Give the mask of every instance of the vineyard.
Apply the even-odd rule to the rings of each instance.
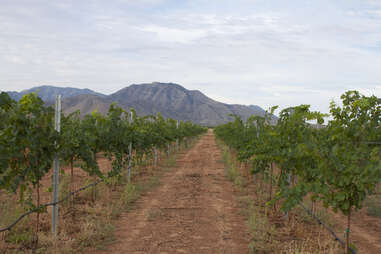
[[[165,119],[159,114],[152,116],[138,117],[133,110],[126,112],[115,104],[111,105],[106,116],[96,112],[81,119],[79,111],[66,116],[59,114],[62,119],[59,129],[55,128],[54,121],[57,115],[52,107],[46,107],[41,99],[34,93],[26,95],[18,102],[14,101],[5,93],[0,93],[0,198],[6,209],[5,214],[18,214],[13,221],[1,221],[2,240],[9,244],[15,244],[26,250],[34,250],[38,249],[40,231],[50,231],[47,227],[41,228],[40,215],[48,213],[47,206],[58,207],[58,203],[63,202],[69,203],[67,210],[75,211],[75,200],[74,195],[83,190],[89,192],[90,203],[95,205],[99,191],[94,187],[99,183],[104,183],[111,192],[119,187],[129,190],[136,190],[131,179],[135,172],[140,166],[149,165],[154,168],[162,156],[166,155],[170,156],[172,151],[191,144],[192,139],[206,131],[203,127],[187,122],[181,122],[171,119]],[[60,192],[67,195],[58,197],[59,201],[42,203],[42,199],[46,200],[47,194],[55,191],[51,181],[52,173],[52,166],[55,158],[70,171],[61,170],[60,174],[65,182],[59,185]],[[34,229],[31,234],[25,227],[25,223],[29,224],[34,222]],[[36,218],[28,222],[22,222],[32,213],[36,214]],[[85,180],[79,183],[76,175],[86,175]],[[18,224],[24,224],[24,228],[17,230]],[[109,166],[101,168],[99,162]],[[8,207],[6,200],[12,200]],[[74,189],[80,184],[81,189]],[[17,201],[17,205],[11,203]]]
[[[345,236],[345,247],[346,253],[356,253],[354,245],[350,243],[351,229],[351,217],[355,210],[361,209],[367,196],[374,194],[381,180],[381,133],[380,129],[381,113],[381,101],[374,96],[370,97],[364,96],[355,91],[349,91],[341,96],[341,106],[332,102],[330,106],[330,118],[324,126],[324,120],[327,115],[311,111],[309,105],[302,105],[285,109],[280,112],[278,121],[275,125],[271,119],[277,107],[271,108],[264,117],[256,116],[251,117],[245,122],[238,117],[232,122],[219,126],[215,130],[215,135],[236,152],[238,160],[251,165],[251,172],[255,177],[260,178],[267,182],[267,199],[266,206],[283,211],[286,219],[289,211],[309,200],[312,215],[314,215],[314,208],[320,205],[335,212],[339,211],[347,217]]]
[[[233,114],[232,121],[209,130],[193,123],[163,118],[161,114],[139,117],[132,108],[128,113],[116,104],[111,104],[106,116],[97,112],[82,117],[79,111],[66,115],[62,114],[57,100],[56,108],[47,106],[36,94],[28,94],[15,102],[4,92],[0,96],[0,253],[270,253],[376,253],[380,246],[379,240],[381,209],[380,199],[381,187],[381,101],[374,96],[368,98],[353,90],[342,95],[340,104],[331,103],[329,115],[311,111],[309,104],[284,109],[275,117],[276,106],[272,108],[263,116],[252,116],[245,121]],[[361,231],[372,245],[358,241],[359,224],[364,222],[369,232]],[[364,205],[375,220],[362,220]],[[334,222],[343,224],[344,228],[337,227]]]

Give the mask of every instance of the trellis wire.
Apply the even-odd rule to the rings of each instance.
[[[95,182],[85,186],[68,194],[62,199],[58,201],[45,204],[41,205],[37,208],[35,208],[21,215],[12,223],[8,226],[4,228],[0,228],[0,232],[9,231],[20,221],[25,217],[31,214],[36,212],[41,211],[42,208],[45,208],[51,206],[55,206],[65,201],[71,197],[72,196],[78,193],[91,187],[93,187],[100,183],[104,181],[104,179],[102,179]]]
[[[43,208],[51,206],[55,206],[65,201],[71,197],[72,196],[78,193],[91,187],[95,187],[97,185],[102,182],[104,182],[104,180],[109,178],[110,177],[106,177],[106,178],[99,180],[93,183],[87,185],[66,195],[64,198],[56,202],[52,202],[45,204],[39,206],[41,207],[35,208],[21,215],[12,223],[8,226],[3,228],[0,228],[0,233],[2,232],[9,231],[19,222],[25,217],[31,214],[39,211]],[[130,167],[132,167],[135,165],[131,164]]]
[[[344,247],[346,245],[344,240],[337,236],[335,232],[331,229],[318,217],[314,214],[313,214],[311,210],[306,207],[305,206],[302,201],[299,201],[299,205],[313,218],[317,221],[319,225],[321,225],[333,236],[335,241],[339,241]],[[349,247],[349,249],[352,253],[353,254],[357,254],[356,250],[355,250],[351,247]],[[273,181],[277,180],[273,178],[272,178]]]
[[[321,225],[334,237],[336,241],[338,241],[344,246],[345,246],[345,242],[335,234],[335,232],[323,223],[320,218],[313,214],[312,211],[305,207],[303,203],[301,202],[299,202],[299,205],[313,218]],[[353,254],[357,254],[356,250],[352,249],[354,248],[349,247],[349,249],[352,253]]]

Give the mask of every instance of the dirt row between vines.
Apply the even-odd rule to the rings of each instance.
[[[213,134],[210,130],[207,135],[203,136],[195,146],[184,153],[180,153],[175,167],[170,172],[166,172],[161,178],[161,185],[140,198],[132,210],[122,215],[116,226],[115,236],[116,240],[113,244],[107,247],[105,251],[91,251],[87,253],[222,253],[249,253],[250,236],[248,232],[246,217],[240,213],[240,207],[237,202],[235,190],[232,184],[226,177],[220,151],[216,145]],[[351,239],[359,249],[359,253],[381,253],[380,219],[370,218],[362,211],[354,214]],[[333,219],[337,227],[337,234],[342,237],[341,231],[345,229],[340,227],[345,224],[345,217],[340,214],[334,214]]]
[[[224,177],[224,165],[221,161],[221,154],[215,143],[213,133],[208,131],[192,149],[178,158],[176,169],[167,173],[161,179],[162,185],[140,199],[137,203],[135,209],[123,215],[118,223],[115,235],[117,242],[110,246],[104,253],[232,253],[249,253],[248,249],[250,238],[246,228],[245,217],[239,214],[239,210],[233,192],[233,185]]]

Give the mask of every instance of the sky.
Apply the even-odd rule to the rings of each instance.
[[[357,90],[367,96],[374,95],[381,97],[381,0],[186,0],[0,0],[0,91],[19,91],[41,85],[67,86],[81,88],[89,88],[98,92],[110,94],[131,84],[158,82],[170,82],[177,83],[191,90],[199,90],[215,100],[227,103],[258,105],[265,109],[277,104],[282,108],[310,103],[312,109],[328,113],[330,100],[338,101],[341,94],[348,90]]]

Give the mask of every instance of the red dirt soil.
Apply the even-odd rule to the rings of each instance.
[[[133,210],[122,215],[118,223],[115,235],[117,242],[109,246],[106,251],[97,253],[231,253],[249,253],[250,236],[247,230],[247,225],[245,217],[239,213],[240,208],[236,200],[232,184],[225,176],[220,150],[217,148],[212,131],[209,131],[192,149],[179,156],[174,170],[166,173],[161,179],[162,185],[140,198]],[[381,219],[367,216],[364,209],[355,213],[352,220],[351,239],[358,249],[358,253],[375,254],[381,253]],[[339,214],[332,214],[334,219],[340,231],[344,232],[346,218]],[[341,238],[341,233],[337,232]]]
[[[161,180],[163,184],[140,199],[135,209],[123,215],[118,223],[115,235],[118,242],[110,246],[104,253],[231,253],[249,253],[249,245],[250,237],[246,228],[246,222],[244,216],[240,215],[232,184],[224,177],[224,165],[221,160],[221,153],[215,142],[213,133],[210,131],[189,151],[179,156],[175,170],[166,173]]]

